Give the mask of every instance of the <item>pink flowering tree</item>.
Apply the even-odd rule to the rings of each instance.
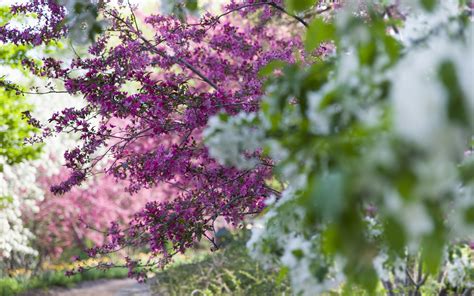
[[[44,127],[40,140],[58,133],[72,133],[80,138],[79,146],[65,153],[66,166],[71,175],[51,187],[53,194],[65,194],[72,191],[73,199],[79,203],[82,192],[72,188],[85,183],[87,179],[100,171],[129,184],[127,190],[132,193],[165,185],[175,190],[163,201],[152,201],[134,215],[124,230],[115,224],[108,232],[110,239],[105,243],[89,250],[90,256],[115,251],[129,245],[148,246],[153,253],[163,255],[166,262],[173,254],[183,251],[204,236],[217,247],[212,235],[215,220],[220,217],[233,224],[239,223],[246,215],[258,213],[264,208],[263,200],[276,191],[268,186],[273,164],[257,151],[254,156],[261,160],[253,166],[241,170],[221,165],[210,156],[202,141],[202,131],[210,117],[220,111],[232,114],[257,111],[262,93],[262,81],[257,73],[272,60],[282,60],[293,63],[296,56],[303,56],[299,28],[308,25],[303,19],[287,12],[279,1],[264,2],[244,1],[227,5],[221,15],[206,14],[199,19],[151,14],[139,22],[130,6],[115,8],[103,0],[97,6],[87,1],[67,1],[66,7],[53,0],[34,0],[29,3],[10,7],[13,14],[37,13],[39,21],[34,28],[13,28],[7,25],[0,27],[0,42],[22,43],[37,45],[75,33],[78,25],[91,29],[85,31],[89,37],[94,38],[94,33],[102,32],[89,48],[87,55],[77,56],[69,62],[46,57],[40,64],[24,59],[23,65],[37,75],[63,81],[64,89],[49,89],[48,92],[62,92],[83,96],[88,104],[82,108],[69,108],[53,115],[49,120],[53,127]],[[108,156],[113,160],[105,168],[97,169],[97,163]],[[287,22],[296,29],[290,33],[287,26],[275,26],[279,22]],[[100,24],[95,17],[100,14],[106,20]],[[144,33],[145,29],[154,31],[152,37]],[[124,218],[119,215],[111,219]],[[136,263],[130,262],[132,268]]]
[[[44,199],[38,204],[39,212],[28,214],[30,227],[35,235],[34,245],[41,257],[47,256],[53,259],[69,254],[80,249],[85,250],[93,244],[99,245],[105,242],[108,236],[102,230],[110,228],[112,223],[122,226],[127,223],[137,211],[151,199],[158,200],[166,191],[150,190],[143,190],[132,196],[125,189],[125,185],[117,182],[110,176],[99,176],[92,178],[81,187],[75,187],[63,196],[56,196],[48,192],[50,185],[60,181],[61,175],[57,174],[49,177],[41,177],[39,181],[46,193]]]

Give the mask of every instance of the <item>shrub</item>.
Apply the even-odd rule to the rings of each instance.
[[[87,271],[83,273],[70,276],[65,275],[64,271],[46,271],[37,276],[29,277],[22,276],[13,278],[0,278],[0,296],[7,296],[16,295],[25,292],[29,293],[26,295],[35,295],[40,290],[45,290],[52,287],[65,287],[67,288],[72,287],[76,284],[85,281],[89,281],[101,279],[114,279],[127,277],[128,271],[126,268],[113,268],[115,269],[103,270],[98,270],[96,269]]]
[[[291,292],[284,270],[265,270],[262,265],[257,263],[248,256],[245,244],[246,239],[242,236],[232,238],[226,246],[212,254],[203,257],[199,255],[197,260],[193,259],[187,262],[176,263],[165,270],[157,274],[156,280],[152,285],[153,291],[160,295],[280,295],[284,294],[289,295]]]

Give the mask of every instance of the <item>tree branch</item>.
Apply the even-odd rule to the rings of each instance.
[[[269,2],[271,3],[267,3],[271,6],[285,14],[286,14],[293,18],[302,24],[307,28],[309,27],[308,23],[302,18],[298,16],[287,11],[282,7],[273,2]]]

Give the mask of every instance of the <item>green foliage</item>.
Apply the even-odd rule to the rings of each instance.
[[[428,11],[432,11],[436,8],[437,2],[436,0],[421,0],[420,2],[423,8],[424,8]]]
[[[14,295],[24,290],[23,289],[22,285],[15,279],[11,278],[3,278],[1,279],[0,280],[0,295],[3,296],[7,296]]]
[[[332,221],[340,212],[343,207],[344,191],[343,193],[345,178],[342,173],[333,173],[323,176],[318,176],[311,182],[311,186],[301,201],[303,205],[314,207],[314,210],[322,213],[321,217],[323,221]],[[316,221],[312,221],[308,223],[313,223]]]
[[[273,60],[267,64],[259,70],[259,76],[263,78],[263,77],[267,77],[271,75],[275,70],[284,68],[286,64],[284,61],[280,60]]]
[[[0,87],[0,141],[2,144],[0,148],[0,156],[4,156],[10,164],[18,163],[24,160],[37,158],[41,150],[41,145],[24,145],[24,139],[32,135],[37,130],[28,124],[22,117],[22,112],[24,112],[31,109],[31,105],[27,104],[24,100],[24,98],[17,95],[12,91]]]
[[[323,42],[331,41],[335,47],[333,55],[319,59],[312,64],[287,64],[277,61],[268,64],[259,74],[266,78],[267,93],[262,103],[259,126],[267,138],[262,140],[269,155],[283,155],[275,167],[284,182],[289,182],[292,201],[284,197],[269,210],[271,214],[264,227],[268,236],[260,234],[261,245],[256,244],[257,254],[272,254],[279,258],[290,252],[295,259],[290,264],[304,260],[321,263],[311,270],[317,278],[330,277],[331,258],[342,256],[345,260],[344,274],[349,285],[359,285],[370,293],[376,291],[382,267],[374,265],[382,252],[386,255],[383,268],[395,263],[394,258],[406,258],[407,246],[417,245],[416,259],[426,275],[437,278],[443,266],[446,247],[458,239],[446,217],[454,213],[470,228],[474,219],[473,207],[453,208],[472,198],[473,160],[461,161],[473,134],[473,97],[466,85],[463,61],[472,61],[472,47],[466,46],[471,40],[461,12],[458,16],[449,16],[438,31],[427,30],[419,41],[412,44],[394,36],[393,32],[403,29],[391,16],[385,18],[383,6],[369,6],[364,17],[356,17],[351,10],[340,13],[334,20],[314,19],[308,29],[305,41],[305,49],[311,53]],[[315,246],[311,257],[299,249],[287,249],[280,237],[288,233],[297,233],[309,244],[321,244],[321,253]],[[427,130],[420,130],[413,137],[411,131],[418,126],[403,125],[400,121],[419,119],[440,127],[426,143],[419,140]],[[432,60],[419,65],[423,70],[414,75],[410,69],[417,60],[432,55]],[[440,1],[420,1],[428,12],[441,6]],[[374,238],[366,220],[373,218],[380,228]],[[307,9],[305,0],[293,7],[294,1],[287,1],[288,7],[296,10]],[[437,105],[436,99],[425,91],[431,88],[439,93],[442,104]],[[443,54],[429,48],[438,46],[437,41],[448,48]],[[295,218],[288,214],[298,208],[303,213],[301,218]],[[410,114],[410,108],[416,108],[420,102],[426,102],[426,108],[418,108],[416,113]],[[402,79],[404,74],[414,80],[425,76],[429,79],[414,82]],[[378,113],[370,120],[369,109]],[[463,194],[459,189],[461,183],[465,188]],[[280,70],[278,75],[271,75],[276,69]],[[444,175],[436,171],[453,172]],[[446,185],[431,189],[441,183]],[[426,227],[417,227],[424,222]]]
[[[156,280],[153,284],[153,289],[160,295],[275,295],[290,295],[291,292],[286,274],[285,269],[268,271],[249,257],[245,245],[245,239],[241,236],[231,238],[226,246],[212,254],[198,259],[198,261],[183,263],[175,265],[157,274]]]
[[[448,111],[448,117],[452,120],[459,123],[460,125],[464,125],[472,123],[474,124],[474,119],[469,118],[469,111],[468,101],[463,92],[462,88],[459,83],[458,75],[456,70],[456,66],[450,61],[445,61],[439,65],[439,78],[445,88],[449,92]]]
[[[83,273],[72,276],[66,276],[63,271],[46,271],[37,276],[29,277],[7,278],[0,278],[0,296],[9,296],[32,290],[43,290],[54,287],[72,287],[76,284],[81,282],[102,279],[113,279],[126,278],[128,274],[128,270],[125,268],[114,268],[107,270],[99,270],[95,269],[87,271]]]
[[[4,81],[4,77],[0,76],[0,156],[4,156],[9,164],[18,163],[26,159],[33,159],[39,155],[41,149],[40,145],[30,146],[23,145],[24,138],[28,137],[37,130],[28,124],[22,117],[22,113],[26,111],[31,110],[32,106],[26,103],[25,99],[17,92],[22,89],[18,86],[13,86],[9,83]],[[21,61],[26,57],[27,47],[10,44],[0,44],[0,66],[19,70],[22,71]],[[0,8],[0,25],[6,23],[11,16],[6,8]]]
[[[2,44],[0,47],[0,65],[5,66],[16,68],[20,70],[21,62],[25,57],[26,59],[26,53],[28,49],[26,46],[18,45],[19,46],[8,44]]]
[[[310,8],[315,5],[317,1],[315,0],[285,0],[286,7],[287,7],[289,11],[302,11]]]
[[[310,52],[319,46],[321,42],[334,41],[336,38],[335,34],[336,30],[334,24],[328,22],[318,17],[313,20],[310,25],[306,33],[305,44],[306,51]]]
[[[185,5],[188,10],[193,11],[197,10],[198,8],[198,1],[196,0],[186,0]]]

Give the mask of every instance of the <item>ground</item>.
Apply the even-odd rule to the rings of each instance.
[[[117,280],[102,280],[86,282],[79,284],[73,288],[68,289],[62,288],[54,288],[46,292],[32,291],[21,295],[26,296],[34,296],[32,295],[43,296],[149,296],[151,295],[149,287],[147,284],[139,284],[136,280],[130,279],[119,279]]]

